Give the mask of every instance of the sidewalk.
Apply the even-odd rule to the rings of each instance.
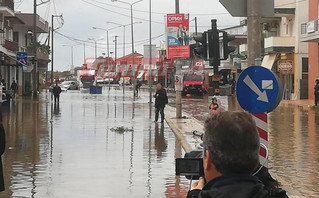
[[[183,113],[184,118],[180,119],[176,119],[176,109],[172,107],[168,106],[167,106],[165,110],[165,118],[167,123],[175,134],[178,140],[180,141],[185,152],[188,152],[195,149],[198,149],[198,145],[200,144],[201,140],[193,135],[192,131],[196,130],[200,132],[203,132],[204,127],[202,122],[199,121],[188,114],[184,112]],[[272,176],[278,180],[282,186],[282,188],[286,190],[289,197],[292,198],[302,198],[305,196],[301,196],[301,193],[294,189],[291,183],[288,182],[284,180],[276,175],[270,170]],[[297,101],[294,103],[284,103],[280,105],[298,105]],[[300,103],[303,104],[307,104],[306,102],[304,103]]]

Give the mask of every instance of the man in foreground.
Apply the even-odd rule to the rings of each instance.
[[[254,171],[259,164],[259,152],[260,144],[255,122],[250,114],[245,112],[222,112],[213,115],[205,121],[205,133],[203,139],[204,157],[203,164],[205,179],[203,178],[193,184],[192,189],[188,194],[188,198],[194,198],[199,197],[204,198],[219,198],[223,197],[232,198],[282,198],[287,198],[285,191],[273,195],[265,189],[264,185],[257,178],[252,175]]]

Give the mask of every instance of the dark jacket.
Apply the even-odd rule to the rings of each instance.
[[[165,107],[165,105],[167,102],[167,97],[166,90],[162,89],[161,90],[157,90],[154,96],[155,98],[155,108],[161,108]]]
[[[11,85],[10,89],[14,91],[17,91],[18,87],[17,83],[13,82]]]
[[[269,194],[269,192],[265,189],[263,184],[256,177],[248,175],[231,175],[219,177],[209,182],[204,186],[203,190],[193,190],[188,193],[188,198],[198,198],[196,197],[203,198],[242,198],[287,198],[286,194],[280,195],[278,194],[273,196]]]
[[[57,86],[54,86],[53,89],[53,94],[56,96],[60,95],[60,94],[62,91],[61,87]]]
[[[5,190],[4,185],[4,179],[3,172],[2,161],[1,157],[3,154],[5,150],[5,132],[2,124],[0,124],[0,192]]]
[[[315,90],[314,93],[315,95],[319,95],[319,83],[315,85],[314,90]]]

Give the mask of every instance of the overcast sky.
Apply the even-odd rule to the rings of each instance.
[[[114,22],[125,25],[130,23],[130,14],[129,5],[123,4],[119,2],[111,2],[111,0],[49,0],[51,1],[38,7],[38,14],[51,24],[51,15],[53,14],[63,14],[64,24],[62,28],[57,31],[71,38],[70,40],[56,33],[55,34],[55,44],[54,42],[55,52],[54,63],[55,69],[60,71],[69,69],[71,64],[71,49],[62,45],[74,45],[80,44],[71,40],[73,39],[88,40],[88,38],[101,39],[98,43],[98,56],[102,55],[102,53],[106,53],[106,32],[101,30],[92,30],[93,26],[104,28],[111,28],[117,26],[112,24],[107,24],[107,21]],[[190,13],[190,21],[196,16],[198,19],[198,32],[204,31],[210,28],[210,20],[216,18],[220,29],[239,24],[239,18],[234,18],[230,16],[218,0],[180,0],[180,13]],[[142,21],[142,23],[134,25],[135,50],[143,55],[143,45],[148,44],[149,32],[149,0],[145,0],[134,5],[134,22]],[[161,40],[165,40],[164,32],[165,34],[164,17],[165,13],[174,13],[175,9],[175,0],[152,0],[152,22],[152,37],[159,37],[151,41],[158,46]],[[119,35],[118,57],[123,56],[123,28],[119,28],[110,31],[110,51],[114,52],[113,36]],[[15,10],[29,13],[33,12],[33,0],[15,0]],[[82,66],[84,57],[83,43],[74,47],[74,66]],[[94,57],[94,43],[88,41],[86,48],[86,57]],[[130,43],[131,39],[130,26],[126,27],[126,43]],[[131,45],[126,44],[126,54],[131,53]],[[190,32],[194,32],[194,21],[191,22]],[[56,19],[53,26],[60,27],[59,23]],[[136,0],[121,0],[131,3]],[[54,4],[56,5],[56,13],[55,13]],[[44,39],[45,35],[39,37]],[[38,0],[38,4],[42,1]]]

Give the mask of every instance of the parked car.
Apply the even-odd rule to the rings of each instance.
[[[76,81],[65,81],[61,84],[60,83],[60,87],[63,89],[70,90],[78,90],[79,88],[79,83]]]

